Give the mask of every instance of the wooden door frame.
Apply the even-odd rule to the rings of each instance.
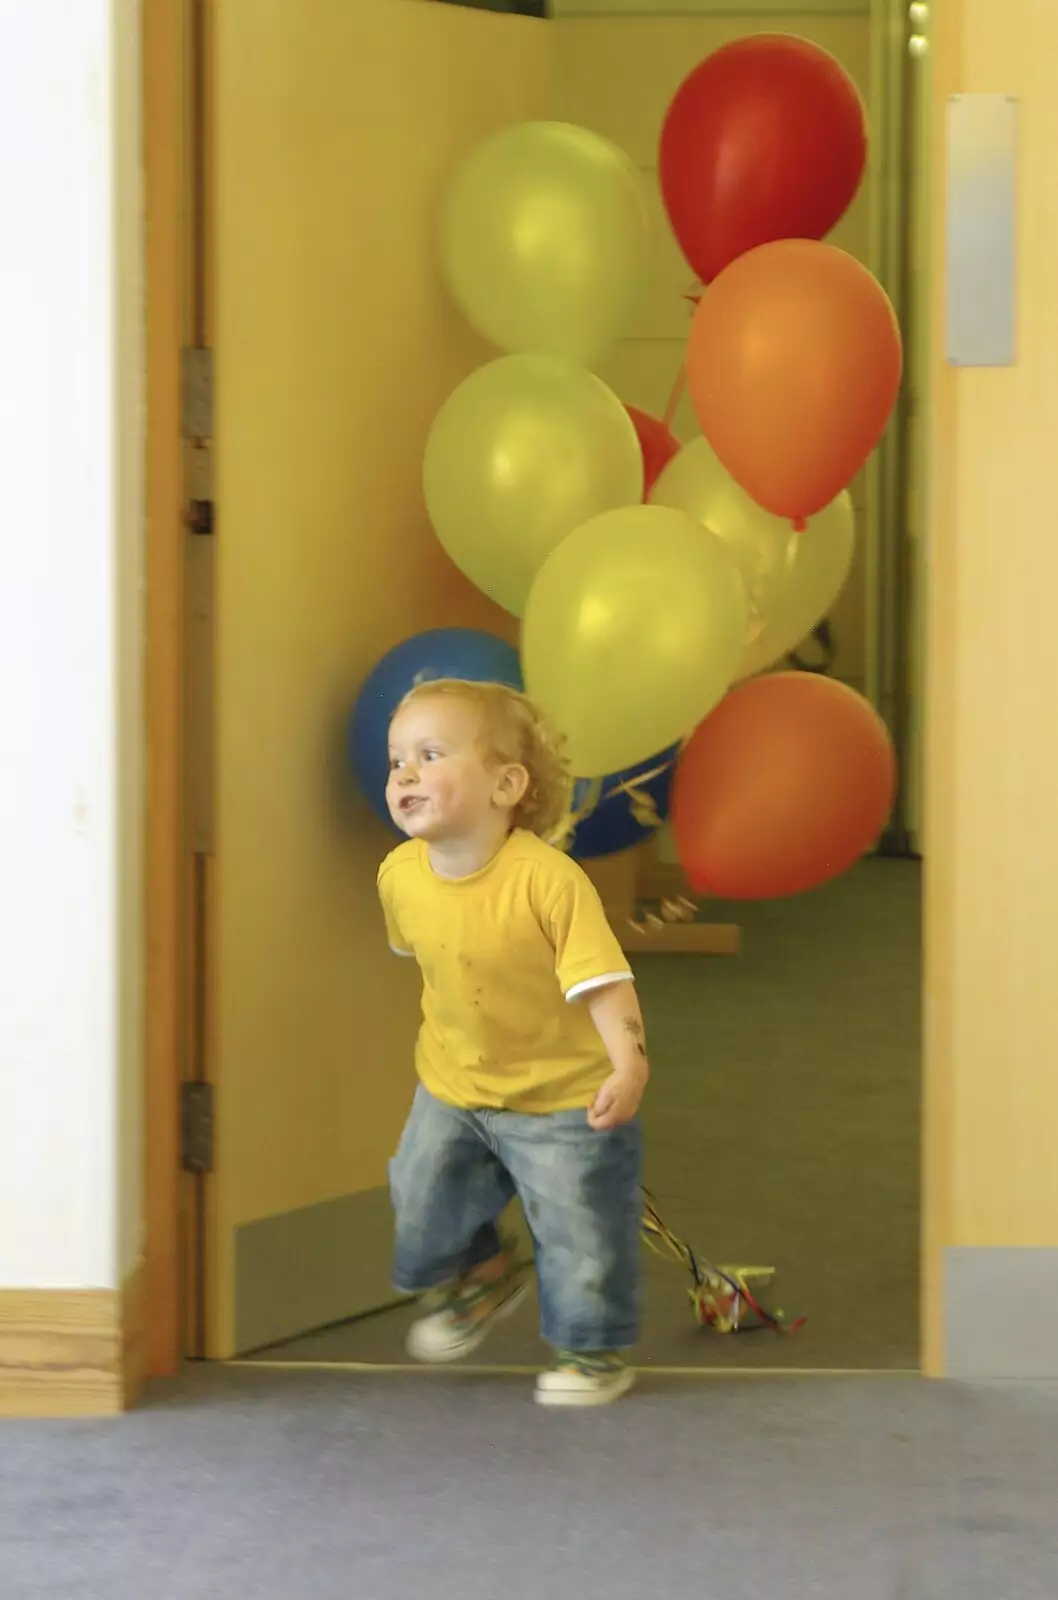
[[[188,850],[185,823],[185,460],[181,426],[181,353],[185,340],[186,276],[191,208],[187,161],[188,108],[186,47],[189,0],[140,0],[146,296],[145,335],[146,430],[145,607],[145,857],[144,864],[145,1022],[143,1046],[145,1163],[144,1310],[147,1376],[168,1376],[178,1371],[183,1354],[179,1103],[187,1009]],[[922,1317],[924,1370],[938,1375],[944,1295],[935,1267],[944,1219],[945,1130],[950,1044],[937,1020],[926,1028],[923,1059],[925,1118],[921,1233],[924,1245]],[[939,924],[948,925],[950,906],[940,903],[941,873],[935,866],[928,874],[923,956],[929,972]],[[931,779],[943,779],[927,722],[923,757]],[[941,798],[936,793],[926,804],[936,820]],[[927,596],[927,632],[933,633],[932,601]],[[932,309],[936,318],[942,309],[937,288]],[[946,848],[932,828],[932,848]]]
[[[146,403],[145,632],[145,855],[144,866],[145,1020],[144,1049],[145,1217],[144,1282],[147,1375],[166,1376],[177,1372],[182,1358],[179,1103],[185,1019],[186,842],[184,821],[185,493],[181,414],[181,354],[184,324],[187,208],[184,0],[140,0],[146,293],[145,362]]]

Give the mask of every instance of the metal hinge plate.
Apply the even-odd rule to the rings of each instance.
[[[180,1158],[182,1170],[199,1175],[213,1172],[214,1147],[213,1087],[210,1083],[196,1081],[182,1083],[180,1095]]]
[[[214,533],[212,450],[213,422],[213,357],[210,348],[192,347],[182,350],[182,430],[184,439],[190,444],[186,462],[187,524],[189,531],[195,536],[210,536]]]
[[[189,347],[182,350],[182,431],[185,439],[196,441],[210,440],[213,436],[213,351],[207,348]]]

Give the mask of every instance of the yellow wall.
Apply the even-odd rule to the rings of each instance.
[[[1058,56],[1058,7],[1053,0],[940,0],[934,9],[934,183],[943,196],[945,101],[954,92],[1005,91],[1019,98],[1021,121],[1018,197],[1017,364],[1002,370],[954,370],[944,359],[944,208],[934,206],[932,509],[928,641],[926,1037],[927,1051],[926,1335],[929,1370],[943,1370],[943,1253],[948,1246],[1058,1246],[1058,1003],[1055,998],[1058,949],[1058,644],[1054,600],[1058,590],[1058,294],[1058,193],[1053,159],[1058,143],[1058,104],[1052,83]],[[1031,1303],[1008,1307],[1012,1319],[1033,1318]]]
[[[233,0],[217,8],[217,770],[217,879],[218,1281],[229,1294],[231,1230],[249,1221],[379,1185],[410,1095],[417,978],[386,951],[374,889],[377,864],[391,841],[361,803],[341,797],[341,730],[357,687],[381,653],[409,633],[441,624],[510,626],[447,562],[424,516],[420,465],[428,426],[454,384],[488,355],[449,304],[436,271],[434,224],[438,194],[456,159],[494,126],[548,112],[550,24],[404,0]]]

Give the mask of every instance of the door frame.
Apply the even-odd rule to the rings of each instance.
[[[180,1169],[179,1102],[186,1065],[190,888],[185,723],[187,657],[185,608],[187,486],[182,421],[182,351],[188,340],[190,233],[194,226],[193,182],[187,158],[190,114],[188,34],[189,7],[210,0],[140,0],[146,291],[145,336],[146,429],[145,610],[145,1023],[143,1045],[145,1164],[144,1283],[147,1375],[168,1376],[177,1372],[185,1353],[188,1230],[184,1223],[187,1181]],[[923,1174],[920,1227],[923,1249],[921,1314],[923,1371],[936,1377],[942,1373],[943,1286],[935,1269],[944,1237],[951,1042],[943,1018],[927,1018],[923,1044]],[[950,891],[944,866],[930,862],[926,871],[923,964],[926,975],[939,971],[951,916]],[[928,811],[935,822],[942,814],[950,767],[927,719],[923,745]],[[932,595],[926,593],[924,629],[931,644],[951,647],[950,631],[936,628]],[[940,286],[935,286],[930,317],[938,326],[943,308]],[[948,670],[932,649],[931,683]],[[934,55],[951,42],[934,23]],[[931,826],[930,848],[945,850],[942,832]],[[935,138],[931,157],[934,172],[944,156]]]
[[[182,1360],[182,1253],[179,1100],[184,1054],[187,899],[185,807],[184,694],[185,656],[185,502],[181,367],[186,301],[185,270],[188,216],[186,149],[185,0],[140,0],[146,301],[145,316],[145,814],[144,895],[145,1027],[143,1040],[145,1167],[144,1318],[147,1374],[172,1376]]]

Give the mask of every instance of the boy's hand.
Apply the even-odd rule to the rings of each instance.
[[[588,1113],[589,1126],[596,1131],[609,1131],[632,1121],[638,1112],[649,1078],[649,1069],[645,1060],[640,1064],[623,1067],[614,1071],[600,1088]]]

